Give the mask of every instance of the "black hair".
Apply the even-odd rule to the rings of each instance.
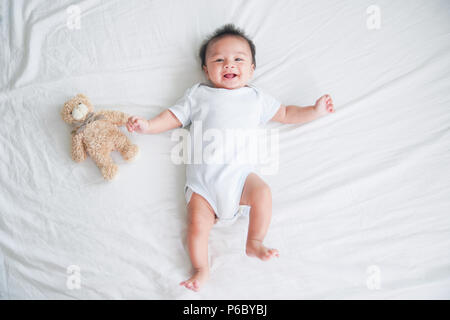
[[[219,28],[211,35],[205,40],[203,42],[200,49],[199,54],[201,61],[201,67],[206,66],[206,53],[208,45],[213,41],[228,35],[240,37],[247,41],[250,47],[252,56],[252,62],[256,69],[256,58],[255,60],[256,49],[254,44],[252,40],[247,36],[243,30],[238,28],[233,24],[227,24]]]

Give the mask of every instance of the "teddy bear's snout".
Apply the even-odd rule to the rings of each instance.
[[[81,120],[88,112],[88,108],[85,104],[81,103],[79,103],[72,111],[72,117],[76,120]]]

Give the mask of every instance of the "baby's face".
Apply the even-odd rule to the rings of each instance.
[[[255,67],[252,62],[252,56],[250,47],[246,40],[240,37],[234,36],[226,36],[214,42],[210,43],[207,49],[205,60],[206,66],[202,66],[207,77],[214,85],[217,88],[236,89],[245,86],[253,76]]]

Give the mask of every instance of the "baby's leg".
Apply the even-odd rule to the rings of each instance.
[[[270,188],[259,176],[254,173],[251,173],[246,180],[241,198],[240,204],[251,205],[248,233],[246,247],[246,254],[249,256],[257,257],[263,260],[267,260],[275,256],[279,256],[278,250],[268,248],[263,245],[263,241],[268,229],[270,223],[272,211],[272,198]]]
[[[188,204],[188,213],[189,219],[187,240],[189,253],[194,272],[193,276],[187,280],[180,283],[180,285],[184,285],[185,287],[194,291],[198,291],[203,283],[207,280],[209,276],[208,253],[208,240],[210,231],[215,222],[215,216],[214,211],[207,201],[202,197],[196,193],[193,193]]]

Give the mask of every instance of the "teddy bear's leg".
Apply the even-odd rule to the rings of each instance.
[[[101,171],[101,172],[103,176],[106,180],[112,180],[116,175],[118,170],[118,166],[114,163],[109,153],[105,154],[96,154],[92,157],[95,162]]]
[[[120,152],[122,156],[126,161],[130,161],[134,159],[138,153],[139,149],[137,145],[131,143],[127,136],[120,132],[119,135],[115,141],[116,141],[116,146],[115,144],[116,149]]]

